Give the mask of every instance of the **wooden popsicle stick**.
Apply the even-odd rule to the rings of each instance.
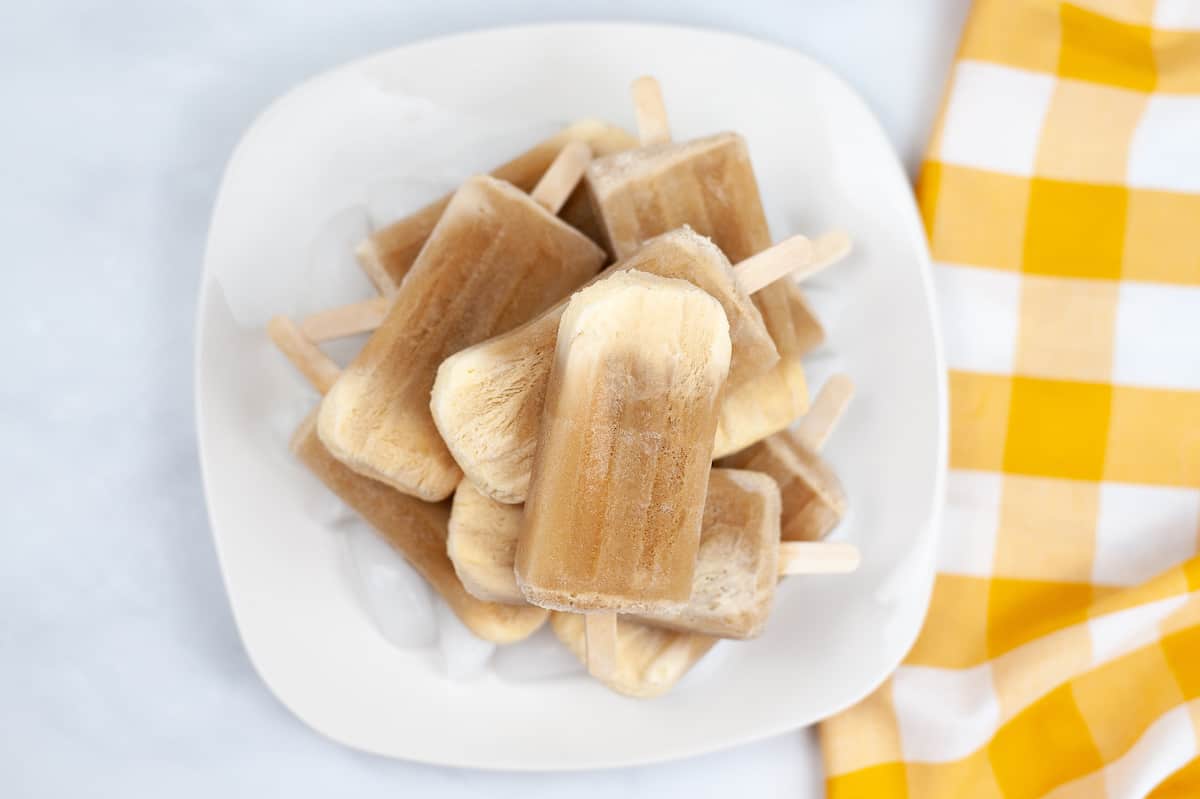
[[[664,100],[659,82],[651,76],[643,76],[636,79],[631,86],[631,90],[640,142],[644,146],[671,142],[671,137]]]
[[[803,445],[814,451],[819,451],[828,439],[847,407],[856,389],[853,380],[845,374],[831,376],[822,387],[806,415],[802,417],[792,434]]]
[[[267,326],[268,335],[280,350],[313,386],[322,394],[327,393],[339,376],[340,372],[338,365],[317,347],[289,317],[277,316],[270,320]]]
[[[380,257],[376,244],[370,236],[355,249],[356,259],[368,278],[380,293],[384,295],[394,294],[398,288],[397,284],[385,268]]]
[[[617,614],[612,612],[594,612],[585,615],[587,667],[590,675],[602,681],[611,680],[617,666]]]
[[[812,274],[840,261],[849,255],[853,247],[852,240],[847,232],[839,229],[826,232],[817,237],[813,242],[814,253]]]
[[[393,302],[392,296],[382,295],[367,300],[329,309],[315,313],[301,320],[299,328],[311,342],[320,342],[375,330],[382,322]]]
[[[541,205],[553,215],[557,215],[577,185],[592,158],[592,151],[586,143],[577,141],[568,144],[563,148],[531,192],[530,196],[536,202]]]
[[[754,294],[779,279],[799,270],[807,270],[813,261],[813,245],[806,237],[798,235],[784,240],[763,251],[740,262],[734,268],[736,279],[740,287],[748,294]]]
[[[822,574],[837,574],[854,572],[860,566],[861,557],[858,548],[852,544],[841,542],[808,542],[784,541],[779,544],[779,575]]]

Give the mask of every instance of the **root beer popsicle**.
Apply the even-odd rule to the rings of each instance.
[[[671,142],[660,88],[653,78],[643,77],[634,82],[632,90],[643,147],[598,158],[590,164],[584,179],[611,251],[619,258],[636,250],[645,240],[685,224],[711,239],[735,265],[771,246],[770,232],[745,140],[739,134],[729,132],[681,143]],[[731,381],[719,423],[716,445],[717,455],[729,453],[784,428],[807,409],[808,393],[800,358],[802,345],[790,305],[786,280],[776,280],[753,297],[780,357],[773,367],[747,381]]]
[[[639,621],[672,629],[723,638],[742,639],[757,637],[763,630],[771,610],[779,577],[790,574],[801,575],[843,573],[855,570],[860,562],[857,548],[850,544],[827,542],[812,543],[780,542],[780,492],[773,479],[759,472],[721,468],[712,471],[691,598],[680,610],[660,611],[637,615]]]
[[[568,610],[634,612],[681,607],[690,597],[720,396],[728,373],[730,356],[728,322],[718,301],[688,282],[629,270],[597,282],[573,296],[560,321],[515,566],[517,581],[529,602],[545,607]]]
[[[523,515],[523,506],[497,502],[477,490],[469,479],[464,478],[456,490],[452,502],[447,543],[447,553],[461,582],[468,592],[481,599],[512,604],[525,604],[526,600],[517,584],[514,572],[515,553]]]
[[[483,492],[502,502],[519,503],[525,499],[558,327],[565,304],[561,303],[521,327],[464,350],[446,359],[439,368],[431,399],[432,414],[447,446],[472,482]],[[809,262],[812,247],[802,236],[784,242],[733,268],[713,242],[684,227],[653,239],[632,255],[605,271],[598,282],[604,282],[629,269],[666,277],[686,279],[718,299],[729,321],[732,339],[745,343],[761,318],[752,303],[744,298],[779,274]],[[746,362],[754,352],[747,346],[733,354],[733,362]]]
[[[500,645],[524,639],[541,627],[548,615],[545,610],[528,605],[502,604],[480,600],[464,590],[446,553],[449,510],[445,503],[431,504],[410,497],[348,469],[330,454],[316,434],[315,412],[301,424],[291,440],[291,450],[329,489],[356,511],[413,565],[447,603],[458,618],[477,636]],[[278,317],[268,326],[272,339],[319,391],[326,390],[338,367],[306,339],[300,329],[285,318]]]
[[[859,558],[856,548],[842,543],[780,543],[781,492],[773,479],[759,472],[714,468],[710,473],[692,589],[688,603],[680,610],[637,616],[638,620],[664,627],[725,638],[749,639],[761,633],[773,602],[777,579],[780,575],[841,573],[855,569]],[[450,519],[449,555],[464,586],[475,596],[497,602],[525,602],[513,572],[513,560],[522,518],[522,508],[490,500],[465,480],[456,493]]]
[[[720,461],[721,466],[756,470],[768,474],[778,483],[782,497],[782,539],[789,541],[817,541],[829,534],[845,515],[847,504],[846,494],[839,478],[818,453],[832,432],[854,392],[853,382],[843,374],[830,377],[817,396],[812,408],[795,429],[779,433]]]
[[[650,626],[622,616],[616,623],[614,668],[600,680],[613,691],[635,698],[652,698],[666,693],[717,643],[718,639],[702,635],[679,632]],[[586,664],[588,657],[584,615],[556,612],[551,615],[551,628],[560,641],[578,658]]]
[[[422,247],[450,202],[452,195],[448,195],[404,218],[390,224],[374,233],[357,248],[356,254],[364,271],[379,290],[385,294],[394,293],[411,267]],[[491,176],[509,183],[526,192],[531,192],[564,148],[575,141],[587,144],[595,155],[606,155],[637,146],[637,139],[621,128],[595,120],[582,120],[568,126],[558,133],[491,171]],[[564,220],[598,242],[603,238],[584,189],[581,185],[566,201],[559,212]]]
[[[596,274],[604,260],[604,252],[582,234],[552,215],[574,186],[589,156],[585,145],[567,147],[529,196],[511,185],[487,176],[473,177],[456,192],[396,294],[385,320],[327,393],[318,418],[318,435],[332,454],[355,471],[429,502],[444,499],[453,491],[462,475],[437,431],[429,411],[429,394],[442,359],[472,344],[515,327],[545,309]]]

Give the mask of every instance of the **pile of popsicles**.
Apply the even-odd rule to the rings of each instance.
[[[822,541],[846,512],[845,492],[819,451],[851,397],[852,385],[843,375],[830,379],[810,405],[801,358],[825,337],[795,281],[837,261],[850,249],[846,235],[797,236],[773,246],[744,140],[731,132],[684,143],[671,142],[658,83],[643,77],[632,88],[641,142],[614,127],[594,122],[577,123],[485,176],[470,178],[453,195],[374,233],[357,252],[380,297],[295,321],[279,316],[268,325],[271,338],[325,397],[292,438],[297,457],[408,559],[474,633],[494,643],[519,642],[550,619],[555,634],[604,685],[631,696],[665,693],[719,639],[749,639],[763,630],[781,575],[850,572],[859,562],[851,545]],[[317,342],[372,330],[368,343],[343,371],[322,352]]]

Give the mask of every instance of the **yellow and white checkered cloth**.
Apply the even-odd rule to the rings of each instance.
[[[887,683],[863,702],[821,725],[830,799],[853,797],[1200,797],[1200,324],[1200,0],[976,0],[917,190],[932,248],[950,374],[951,466],[938,573],[926,625],[912,652]]]

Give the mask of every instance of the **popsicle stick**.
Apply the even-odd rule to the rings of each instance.
[[[322,394],[327,393],[337,379],[341,369],[314,344],[290,318],[283,316],[275,316],[267,325],[268,335],[280,350],[315,388]]]
[[[841,542],[807,542],[785,541],[779,544],[779,575],[822,574],[837,574],[855,572],[860,565],[861,557],[858,548],[852,544]]]
[[[610,612],[593,612],[585,615],[587,667],[590,674],[602,681],[610,680],[616,670],[617,662],[617,614]]]
[[[392,296],[381,295],[364,301],[329,309],[315,313],[301,320],[299,328],[311,342],[320,342],[375,330],[382,322],[392,304]]]
[[[804,236],[798,235],[784,240],[763,251],[740,262],[733,268],[738,284],[749,294],[753,294],[781,278],[795,272],[808,274],[814,258],[812,242]]]
[[[812,404],[809,411],[800,421],[792,434],[797,438],[800,443],[815,451],[819,451],[828,439],[852,398],[855,390],[854,382],[849,376],[842,374],[831,376],[822,387]]]
[[[586,143],[576,141],[568,144],[563,148],[531,192],[530,197],[552,214],[556,216],[577,185],[592,158],[592,151]]]
[[[356,258],[360,266],[368,278],[380,293],[384,295],[390,295],[395,293],[398,286],[386,269],[383,264],[374,241],[369,237],[359,245],[355,251]]]
[[[656,79],[650,76],[643,76],[636,79],[631,86],[631,90],[640,142],[644,146],[671,142],[671,137],[667,115],[660,84]]]
[[[852,251],[853,243],[848,233],[843,230],[833,230],[820,235],[813,242],[813,269],[810,274],[823,269],[845,258]]]

